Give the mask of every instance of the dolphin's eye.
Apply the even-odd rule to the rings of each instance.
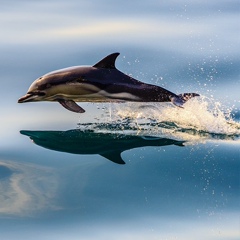
[[[37,95],[41,96],[45,96],[47,94],[44,92],[38,92]]]

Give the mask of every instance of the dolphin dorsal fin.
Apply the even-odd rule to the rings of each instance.
[[[116,69],[115,64],[116,59],[120,53],[113,53],[109,55],[104,58],[94,65],[93,66],[93,67],[100,68],[115,69]]]

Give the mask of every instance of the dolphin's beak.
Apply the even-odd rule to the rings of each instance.
[[[39,96],[38,95],[30,93],[28,93],[22,97],[18,99],[18,103],[30,102],[31,101],[35,98]]]

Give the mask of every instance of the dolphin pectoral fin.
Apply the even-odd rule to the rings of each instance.
[[[86,111],[78,105],[72,100],[58,99],[58,101],[62,106],[70,111],[78,113],[83,113]]]
[[[103,157],[106,158],[111,161],[118,164],[124,164],[126,163],[122,160],[121,153],[122,152],[115,151],[111,151],[111,152],[99,154]]]

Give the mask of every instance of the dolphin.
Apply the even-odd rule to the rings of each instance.
[[[82,154],[87,155],[98,154],[107,159],[115,163],[120,164],[125,164],[121,156],[122,152],[130,149],[148,146],[161,146],[174,145],[182,147],[184,142],[172,139],[149,136],[130,135],[114,133],[110,133],[94,132],[90,130],[71,129],[73,130],[61,131],[43,131],[21,130],[20,133],[29,137],[36,144],[47,149],[75,154]]]
[[[177,95],[161,87],[141,82],[119,71],[115,66],[115,62],[120,53],[112,53],[104,58],[93,66],[78,66],[66,68],[51,72],[40,77],[33,82],[29,88],[27,94],[20,98],[17,103],[20,103],[42,101],[55,101],[60,103],[64,108],[77,113],[83,113],[86,111],[75,102],[122,102],[126,101],[141,102],[171,102],[177,106],[182,107],[185,102],[191,98],[200,95],[196,93],[185,93]]]

